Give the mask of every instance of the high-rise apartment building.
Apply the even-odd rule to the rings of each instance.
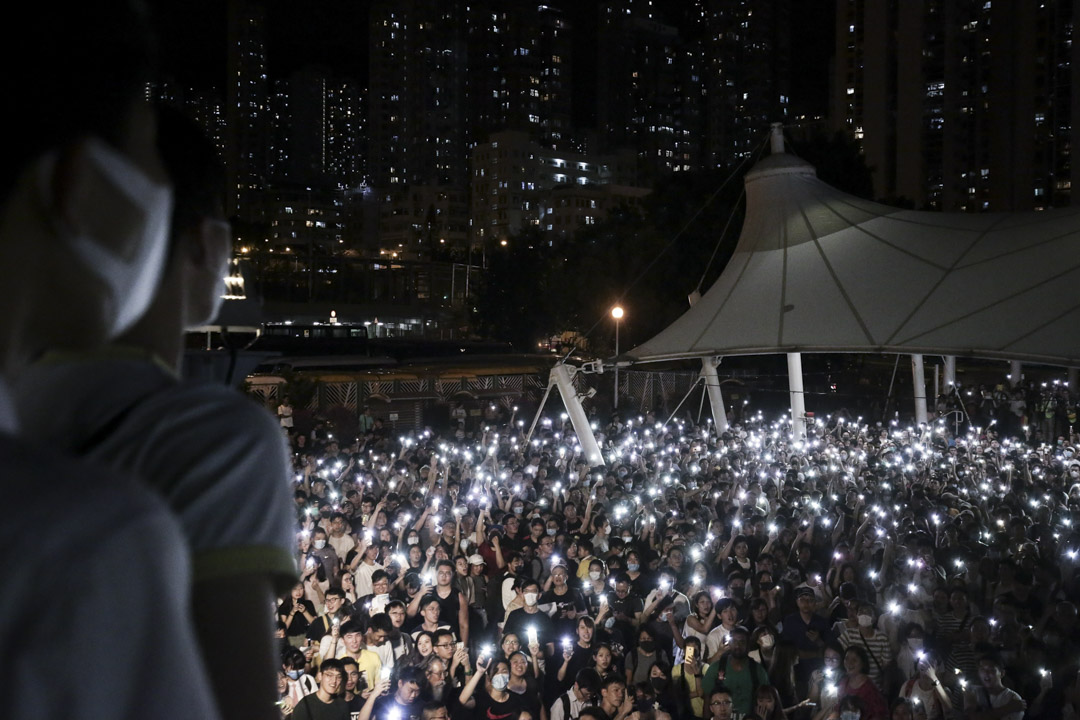
[[[790,51],[791,37],[790,0],[697,0],[688,10],[687,24],[703,47],[705,58],[703,77],[703,152],[707,167],[721,167],[739,162],[764,146],[771,122],[787,122],[789,116],[791,65]]]
[[[288,79],[274,81],[269,104],[268,124],[270,128],[269,161],[268,174],[272,183],[325,187],[329,189],[356,187],[362,180],[363,122],[360,93],[353,81],[334,77],[327,70],[308,68],[291,74]]]
[[[265,13],[259,6],[240,0],[230,0],[228,11],[228,75],[226,105],[227,141],[226,146],[227,192],[230,212],[247,221],[258,221],[261,216],[261,192],[265,188],[268,157],[268,94],[265,40]]]
[[[876,196],[906,199],[921,207],[951,211],[1026,210],[1071,204],[1075,167],[1071,161],[1072,123],[1080,109],[1077,95],[1078,49],[1073,44],[1074,3],[1066,0],[836,0],[836,60],[830,123],[859,139],[873,172]]]
[[[572,25],[561,9],[540,2],[509,5],[503,0],[476,0],[467,4],[468,73],[466,87],[469,109],[468,117],[470,145],[486,142],[490,133],[506,130],[526,132],[540,144],[564,149],[572,141],[573,91],[574,76]]]
[[[371,4],[369,28],[369,173],[373,184],[379,187],[398,185],[450,185],[463,187],[467,184],[466,85],[467,66],[465,4],[459,0],[377,0]]]
[[[551,240],[567,238],[579,225],[594,224],[603,218],[606,212],[621,202],[634,203],[649,192],[646,188],[631,187],[636,171],[636,157],[632,150],[609,156],[584,155],[554,150],[535,142],[526,132],[507,131],[492,134],[489,142],[478,145],[472,153],[472,243],[477,246],[505,241],[533,224]]]
[[[679,28],[662,20],[649,0],[607,0],[601,4],[597,44],[598,57],[597,100],[598,131],[602,150],[606,152],[629,145],[637,150],[642,177],[697,168],[701,162],[701,119],[703,55],[701,45],[681,34]]]

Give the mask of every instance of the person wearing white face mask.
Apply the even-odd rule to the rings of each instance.
[[[8,33],[0,48],[6,70],[1,81],[4,97],[23,109],[6,120],[8,139],[0,184],[0,273],[4,287],[0,311],[0,476],[7,484],[7,509],[0,522],[0,558],[7,580],[0,598],[6,626],[21,629],[0,639],[0,656],[11,659],[5,701],[9,714],[41,720],[76,717],[218,717],[189,618],[190,557],[177,520],[154,492],[121,474],[92,463],[65,459],[58,445],[43,453],[24,440],[7,382],[16,382],[27,361],[54,347],[83,352],[124,333],[146,309],[161,273],[172,197],[154,143],[157,123],[139,97],[150,77],[150,31],[135,3],[108,1],[67,7],[58,23],[55,6],[20,8],[20,31]],[[273,666],[265,689],[273,707]],[[39,531],[46,525],[54,530],[46,540]]]
[[[517,592],[523,604],[520,608],[514,610],[509,613],[503,625],[503,634],[513,634],[520,638],[528,638],[530,645],[535,634],[537,644],[545,648],[548,656],[554,654],[556,630],[550,618],[540,610],[540,587],[536,580],[529,578],[518,580]]]
[[[863,670],[878,688],[882,691],[886,668],[893,662],[893,653],[887,635],[875,627],[875,610],[873,605],[864,602],[859,604],[856,611],[857,627],[853,628],[847,627],[837,639],[844,648],[855,646],[865,651],[869,660],[869,665]]]
[[[903,680],[912,679],[918,672],[918,664],[920,657],[924,652],[924,644],[925,632],[922,626],[917,624],[911,624],[907,629],[907,637],[899,637],[898,650],[896,658],[899,671]]]
[[[114,345],[91,353],[54,353],[45,356],[27,372],[15,396],[30,432],[52,445],[91,458],[143,480],[163,494],[180,519],[193,554],[193,607],[199,638],[223,712],[229,716],[248,713],[268,717],[275,711],[272,695],[262,688],[272,683],[277,665],[271,641],[273,618],[267,604],[296,580],[290,554],[292,523],[290,469],[284,438],[273,416],[224,384],[181,382],[180,377],[184,332],[213,323],[221,307],[233,238],[224,214],[224,172],[212,143],[179,111],[160,109],[158,145],[176,193],[162,282],[146,291],[151,303],[143,316],[134,318]],[[238,675],[229,650],[236,647],[249,648],[253,658]],[[127,269],[112,262],[107,265],[114,288]]]

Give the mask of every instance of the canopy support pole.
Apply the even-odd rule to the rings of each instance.
[[[787,353],[793,438],[797,442],[802,442],[806,440],[807,433],[806,428],[806,415],[802,364],[801,359],[801,353]]]
[[[729,427],[717,370],[719,358],[707,358],[702,358],[702,368],[701,375],[704,380],[708,396],[715,428],[718,436],[723,433],[728,431]]]
[[[558,390],[576,433],[589,466],[594,467],[605,465],[602,454],[580,400],[580,397],[573,385],[572,378],[580,370],[575,367],[568,366],[560,362],[553,367],[549,375],[549,389],[552,383]]]
[[[939,404],[938,400],[940,396],[940,377],[939,366],[935,364],[933,367],[933,405],[936,415],[939,411]]]
[[[1074,391],[1077,386],[1078,374],[1078,368],[1074,367],[1069,367],[1071,368],[1067,368],[1067,380],[1069,388]]]
[[[1018,360],[1014,360],[1010,362],[1010,378],[1009,378],[1011,387],[1017,387],[1020,383],[1022,379],[1022,363]]]
[[[956,357],[946,355],[944,358],[944,386],[946,394],[951,393],[956,384]]]
[[[915,416],[916,424],[920,426],[925,425],[928,421],[924,365],[922,354],[911,354],[914,390]]]

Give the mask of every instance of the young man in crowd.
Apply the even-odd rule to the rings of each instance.
[[[272,597],[294,581],[290,471],[285,442],[273,417],[234,390],[220,384],[181,382],[180,377],[184,332],[211,322],[219,310],[232,249],[232,234],[224,213],[224,172],[213,144],[179,111],[160,108],[157,144],[177,197],[170,227],[170,246],[164,272],[147,311],[111,346],[84,353],[56,352],[43,355],[20,380],[16,397],[27,431],[51,447],[84,456],[138,478],[163,495],[179,518],[193,553],[192,609],[199,640],[220,707],[226,716],[274,717],[275,648],[266,635],[273,630]]]
[[[0,644],[5,680],[0,682],[8,715],[39,720],[79,717],[218,717],[190,619],[190,557],[176,517],[151,489],[99,464],[66,459],[65,444],[48,442],[18,422],[11,384],[32,360],[51,350],[87,352],[129,330],[149,307],[163,272],[173,195],[156,146],[156,119],[142,97],[152,79],[153,37],[141,3],[107,1],[63,8],[27,5],[0,45],[3,97],[22,109],[5,120],[7,144],[0,182],[0,428],[0,476],[7,500],[0,524],[0,563],[6,575],[0,599],[6,631]],[[274,711],[276,665],[267,654],[267,682],[253,702]],[[268,616],[253,645],[272,648],[273,626]],[[64,414],[66,405],[41,396],[36,401],[43,413]],[[269,593],[260,610],[269,613]]]
[[[343,663],[336,659],[328,659],[323,662],[317,675],[318,689],[315,693],[306,696],[296,705],[291,716],[292,720],[346,720],[349,716],[349,707],[343,696],[344,692],[346,672]]]

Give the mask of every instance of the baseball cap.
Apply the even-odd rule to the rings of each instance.
[[[468,563],[471,565],[480,565],[487,564],[483,557],[479,554],[472,554],[468,559]]]

